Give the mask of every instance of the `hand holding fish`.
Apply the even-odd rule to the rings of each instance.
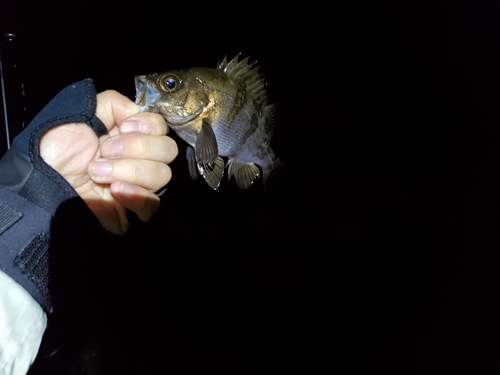
[[[104,227],[112,233],[122,234],[127,231],[129,224],[126,213],[127,209],[135,212],[142,221],[147,221],[158,210],[160,203],[158,196],[153,193],[166,185],[172,177],[168,164],[177,156],[177,144],[167,135],[168,131],[167,124],[161,115],[152,113],[139,113],[139,107],[127,98],[115,91],[106,91],[97,95],[97,103],[96,114],[108,129],[109,133],[98,138],[90,127],[82,123],[64,124],[45,132],[40,144],[40,153],[45,162],[61,174],[82,198]]]

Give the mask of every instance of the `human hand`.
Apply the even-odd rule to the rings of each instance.
[[[69,123],[52,128],[44,134],[40,142],[40,153],[43,160],[65,178],[93,212],[105,229],[116,234],[122,234],[127,231],[129,224],[126,213],[127,209],[135,212],[142,221],[147,221],[159,209],[160,199],[153,193],[168,183],[171,178],[171,171],[168,165],[178,154],[177,144],[168,135],[168,126],[161,115],[152,113],[139,113],[139,107],[127,98],[115,91],[106,91],[97,95],[96,114],[108,129],[108,134],[98,138],[90,127],[83,123]]]

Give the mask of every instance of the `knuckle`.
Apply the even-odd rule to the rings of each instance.
[[[131,159],[128,164],[128,170],[127,172],[132,176],[139,179],[141,178],[142,170],[141,164],[139,160],[133,159]]]
[[[135,147],[135,151],[140,155],[144,155],[151,147],[151,145],[149,141],[149,137],[145,137],[140,135],[138,135],[134,147]]]

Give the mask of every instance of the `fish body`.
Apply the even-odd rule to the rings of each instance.
[[[273,130],[277,117],[277,105],[268,103],[264,80],[253,63],[248,64],[248,57],[239,62],[237,57],[228,62],[226,58],[214,68],[191,68],[139,76],[135,77],[136,93],[136,102],[143,111],[157,112],[162,114],[170,128],[176,132],[189,146],[186,153],[190,173],[194,180],[200,173],[214,190],[218,190],[225,169],[224,157],[228,158],[227,166],[229,179],[234,176],[239,187],[246,190],[260,174],[258,166],[262,169],[265,181],[268,175],[279,162],[271,146]]]

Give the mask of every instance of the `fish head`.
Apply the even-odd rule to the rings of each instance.
[[[178,126],[186,125],[198,117],[205,109],[209,103],[209,99],[200,80],[196,79],[196,75],[190,74],[189,70],[182,71],[169,71],[161,73],[155,73],[148,75],[135,76],[136,95],[136,99],[135,103],[139,105],[141,112],[152,112],[161,113],[166,120],[170,127],[174,128]]]

